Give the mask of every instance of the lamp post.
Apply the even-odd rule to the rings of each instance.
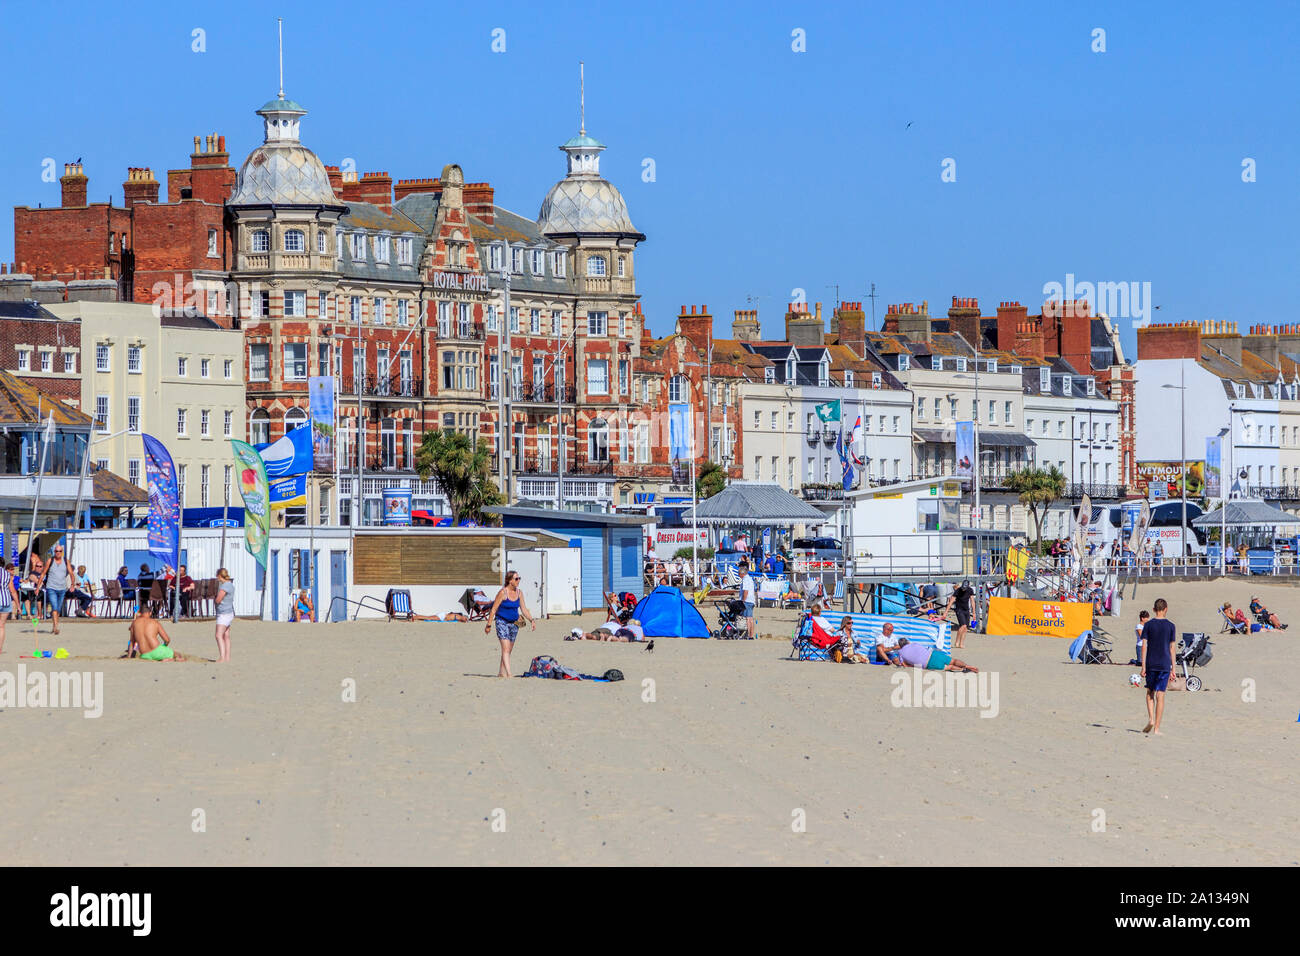
[[[1218,437],[1228,437],[1229,453],[1229,465],[1226,474],[1220,462],[1221,506],[1220,569],[1221,575],[1226,575],[1226,508],[1230,495],[1229,488],[1224,479],[1232,477],[1231,449],[1232,439],[1232,409],[1229,405],[1229,427],[1219,430]]]

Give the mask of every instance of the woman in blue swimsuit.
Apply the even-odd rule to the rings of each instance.
[[[521,616],[527,619],[531,628],[535,631],[535,620],[526,607],[522,593],[519,588],[520,576],[517,572],[511,571],[506,574],[505,586],[500,589],[493,602],[485,629],[485,633],[492,633],[494,627],[501,649],[501,657],[498,677],[511,677],[510,668],[510,657],[518,632],[519,620]]]

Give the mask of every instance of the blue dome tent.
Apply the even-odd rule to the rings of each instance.
[[[664,585],[655,588],[637,604],[632,617],[639,621],[646,637],[670,637],[707,638],[711,636],[707,625],[697,608],[685,599],[678,588]]]

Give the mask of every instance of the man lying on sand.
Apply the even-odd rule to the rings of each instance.
[[[564,640],[591,640],[609,642],[641,642],[645,640],[644,633],[638,621],[634,619],[624,624],[614,621],[606,622],[591,632],[585,632],[580,628],[573,628]]]
[[[130,641],[127,656],[152,661],[184,661],[183,656],[174,652],[170,645],[170,640],[161,623],[147,612],[137,609],[129,629]]]
[[[899,654],[903,666],[922,669],[978,673],[978,669],[938,649],[912,642],[905,638],[898,638]]]

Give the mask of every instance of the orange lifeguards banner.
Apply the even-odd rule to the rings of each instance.
[[[993,597],[989,603],[986,633],[996,635],[1050,636],[1073,639],[1092,627],[1093,606],[1089,603],[1042,601]]]

